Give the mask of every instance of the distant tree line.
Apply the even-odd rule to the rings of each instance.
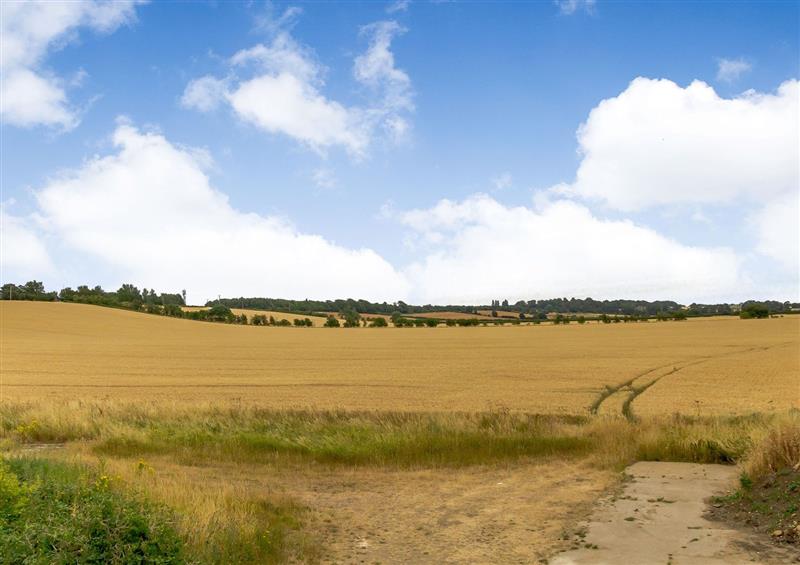
[[[342,299],[321,301],[250,297],[239,297],[208,301],[206,305],[218,303],[231,307],[278,311],[312,315],[326,312],[391,315],[395,312],[408,316],[417,314],[446,311],[477,315],[479,311],[489,311],[493,317],[517,317],[521,319],[546,320],[548,314],[604,314],[612,316],[630,316],[652,318],[660,315],[668,317],[677,312],[683,312],[688,317],[720,315],[738,315],[740,309],[751,303],[764,304],[771,313],[784,313],[800,309],[800,303],[772,301],[748,301],[742,304],[703,304],[693,303],[687,307],[674,301],[610,300],[595,300],[591,298],[561,298],[521,301],[512,304],[507,300],[493,300],[489,305],[411,305],[402,301],[392,302],[372,302],[361,299]]]
[[[313,321],[308,318],[297,318],[292,322],[286,319],[277,319],[273,316],[257,314],[250,321],[245,313],[237,315],[228,307],[222,304],[213,304],[208,308],[200,310],[183,310],[186,303],[186,290],[176,293],[158,293],[152,289],[140,289],[133,284],[125,283],[116,291],[105,291],[100,286],[90,287],[82,285],[74,289],[67,287],[58,292],[47,292],[41,281],[30,281],[24,285],[6,284],[0,287],[0,300],[57,301],[90,304],[131,310],[172,317],[206,321],[248,325],[313,327]]]
[[[42,282],[33,280],[21,285],[9,283],[0,286],[0,300],[65,301],[122,308],[175,317],[219,322],[268,326],[286,326],[309,327],[314,325],[309,317],[288,320],[257,314],[250,321],[245,314],[235,315],[230,307],[289,312],[302,316],[338,312],[343,322],[333,316],[328,316],[324,325],[328,327],[387,327],[386,315],[395,327],[435,327],[442,323],[451,326],[470,326],[528,322],[536,324],[549,320],[548,314],[554,314],[553,324],[585,323],[595,318],[599,323],[637,322],[650,319],[665,320],[682,320],[688,317],[719,315],[738,315],[743,318],[764,318],[773,315],[800,311],[800,303],[772,301],[747,301],[741,304],[692,304],[687,307],[672,301],[595,300],[570,298],[521,301],[511,304],[506,300],[493,300],[488,306],[434,305],[414,306],[401,301],[390,303],[375,303],[364,300],[345,299],[322,301],[261,298],[226,298],[207,302],[205,310],[185,311],[186,290],[176,293],[158,293],[152,289],[140,289],[131,284],[125,283],[116,291],[105,291],[99,286],[80,285],[75,289],[68,287],[58,292],[46,290]],[[464,318],[455,319],[417,318],[416,314],[446,311],[477,315],[479,310],[490,310],[493,319]],[[369,314],[379,315],[370,319]]]
[[[173,305],[178,306],[185,306],[186,290],[176,293],[158,293],[154,290],[145,288],[140,291],[137,287],[131,284],[124,284],[116,291],[105,291],[99,286],[90,287],[86,285],[79,286],[75,289],[67,287],[58,292],[53,291],[47,292],[42,282],[33,280],[21,285],[9,283],[0,286],[0,300],[23,300],[72,302],[139,309],[148,305],[165,306]]]

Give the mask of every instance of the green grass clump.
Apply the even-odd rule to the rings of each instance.
[[[173,455],[186,464],[207,461],[263,462],[278,458],[304,460],[330,464],[391,466],[403,468],[425,466],[463,466],[530,457],[585,455],[591,449],[590,440],[559,430],[560,419],[510,414],[440,415],[427,414],[320,412],[269,412],[265,411],[247,418],[233,418],[222,414],[196,422],[153,422],[145,430],[130,430],[100,439],[94,447],[96,453],[116,457],[147,455]]]
[[[174,517],[162,508],[121,490],[109,476],[92,472],[83,467],[34,458],[17,458],[0,461],[0,563],[60,563],[163,564],[184,563],[183,545],[176,532]]]

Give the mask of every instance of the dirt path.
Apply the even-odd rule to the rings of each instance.
[[[300,475],[283,483],[284,490],[314,509],[328,555],[324,563],[349,564],[448,564],[543,563],[549,555],[568,546],[562,538],[566,529],[589,510],[594,501],[614,480],[613,473],[595,470],[584,464],[554,461],[537,464],[514,464],[510,466],[443,470],[395,471],[360,469],[328,476]]]
[[[700,565],[749,563],[774,564],[795,562],[797,556],[766,544],[760,537],[706,520],[707,498],[733,487],[738,470],[731,466],[672,463],[640,462],[628,468],[627,473],[632,479],[624,485],[623,492],[600,503],[584,531],[576,541],[581,547],[559,555],[549,561],[551,565],[605,564],[634,563],[641,565]]]

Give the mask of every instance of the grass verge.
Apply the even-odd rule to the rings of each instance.
[[[800,426],[800,413],[723,417],[698,417],[680,416],[627,419],[616,417],[586,417],[524,414],[503,410],[463,413],[360,412],[339,410],[272,410],[236,405],[174,405],[163,403],[119,403],[110,401],[42,404],[4,403],[0,408],[0,441],[15,443],[39,443],[87,441],[97,455],[121,458],[167,456],[185,465],[221,461],[244,463],[290,463],[303,462],[354,466],[367,465],[398,468],[453,467],[544,457],[593,457],[602,467],[619,469],[637,460],[731,463],[742,461],[780,422]],[[774,438],[784,450],[800,450],[779,437]]]
[[[170,512],[141,498],[122,491],[107,474],[96,474],[83,467],[34,458],[14,458],[0,461],[0,563],[145,563],[176,564],[185,562],[183,544],[176,531],[176,519]]]
[[[711,515],[718,520],[747,525],[757,532],[765,534],[778,545],[800,546],[800,420],[785,420],[777,423],[750,451],[744,463],[739,488],[728,495],[716,498]]]

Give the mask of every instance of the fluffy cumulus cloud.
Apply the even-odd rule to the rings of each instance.
[[[390,49],[392,39],[403,30],[394,22],[381,22],[367,26],[361,31],[370,41],[366,52],[356,58],[354,72],[356,80],[369,92],[370,103],[363,106],[350,106],[327,97],[324,92],[326,68],[316,59],[311,49],[297,42],[285,28],[289,23],[277,24],[273,21],[267,28],[273,36],[271,42],[239,51],[228,62],[230,74],[223,78],[206,76],[190,81],[181,100],[182,106],[205,112],[224,104],[228,105],[238,118],[270,133],[286,135],[319,152],[335,147],[341,147],[356,157],[364,156],[380,127],[393,139],[402,137],[409,127],[405,115],[413,110],[410,78],[406,73],[395,67],[394,56]],[[294,10],[283,15],[278,21],[295,18],[298,12]]]
[[[798,112],[800,89],[796,80],[784,82],[774,94],[762,94],[751,91],[732,99],[720,98],[710,85],[697,81],[684,88],[671,81],[637,78],[617,97],[604,100],[594,108],[578,132],[579,149],[583,157],[571,190],[580,196],[601,200],[614,208],[630,211],[658,205],[678,203],[726,203],[743,196],[758,200],[768,199],[798,188]]]
[[[786,202],[796,202],[799,185],[800,134],[799,127],[800,86],[797,80],[784,81],[774,93],[747,92],[734,98],[722,98],[707,84],[696,81],[684,88],[671,81],[636,78],[621,95],[603,101],[594,108],[578,132],[579,149],[582,157],[574,183],[557,187],[553,191],[601,203],[616,209],[629,212],[678,205],[739,207],[741,223],[754,222],[758,240],[755,248],[796,271],[798,257],[788,247],[798,240],[797,219],[784,220],[796,207],[787,206]]]
[[[65,89],[65,81],[44,67],[44,62],[48,53],[61,47],[75,38],[82,27],[100,33],[111,33],[120,26],[135,20],[135,7],[141,0],[120,0],[112,1],[86,0],[70,2],[31,1],[27,2],[0,2],[0,54],[1,93],[2,101],[0,112],[5,123],[20,127],[42,125],[69,129],[78,124],[78,113],[69,102]]]
[[[414,290],[413,298],[419,303],[484,303],[499,296],[515,300],[539,297],[568,296],[621,297],[649,299],[671,298],[691,301],[731,296],[737,293],[742,282],[738,260],[732,250],[686,246],[629,221],[610,221],[597,218],[585,206],[566,200],[545,203],[542,207],[508,207],[485,195],[477,195],[460,202],[443,200],[432,208],[406,212],[399,217],[418,237],[418,243],[426,257],[408,268],[407,274]]]
[[[79,168],[52,180],[35,193],[42,225],[63,248],[93,258],[113,268],[125,280],[166,289],[188,288],[192,301],[201,301],[218,295],[260,295],[302,297],[357,296],[374,299],[394,299],[407,295],[405,279],[388,263],[370,249],[346,249],[315,235],[301,233],[285,220],[237,211],[230,204],[226,196],[212,187],[204,169],[208,160],[204,153],[170,143],[163,135],[142,132],[128,123],[120,123],[113,135],[116,152],[89,160]],[[35,243],[17,238],[20,258],[38,250]],[[3,237],[5,243],[9,224],[4,224]],[[93,273],[81,273],[89,281]]]
[[[39,279],[53,272],[54,267],[44,242],[38,232],[35,220],[29,217],[19,217],[7,213],[4,206],[0,206],[0,231],[2,235],[0,239],[0,269],[6,274],[10,273],[22,280],[37,278]]]
[[[762,208],[749,217],[757,237],[757,251],[776,260],[796,275],[795,281],[800,286],[800,206],[798,202],[798,192],[788,192],[769,202]]]

